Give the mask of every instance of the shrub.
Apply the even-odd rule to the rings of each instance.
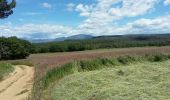
[[[104,65],[101,59],[97,59],[95,60],[85,61],[81,61],[80,64],[82,70],[85,71],[90,71],[94,70],[101,69]]]
[[[146,55],[147,60],[153,62],[165,61],[165,60],[169,59],[169,55],[161,54],[157,54],[155,55]]]
[[[134,62],[138,60],[137,58],[130,56],[127,56],[123,57],[118,57],[117,59],[119,63],[124,64],[129,64]]]

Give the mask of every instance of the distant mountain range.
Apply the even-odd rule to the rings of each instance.
[[[124,35],[117,35],[101,36],[95,36],[83,34],[75,35],[68,37],[63,37],[52,39],[25,39],[28,40],[33,43],[39,43],[54,42],[60,42],[68,40],[80,40],[91,39],[106,40],[120,39],[129,40],[141,40],[139,41],[146,40],[155,39],[159,40],[161,38],[167,39],[168,38],[169,40],[170,34],[166,33],[168,34],[140,34]]]
[[[83,34],[78,34],[80,35],[75,35],[68,37],[63,37],[52,39],[25,39],[33,43],[39,43],[52,42],[59,42],[67,40],[79,40],[88,39],[96,37],[95,36]]]

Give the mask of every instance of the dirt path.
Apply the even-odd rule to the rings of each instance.
[[[8,77],[3,81],[0,84],[0,100],[27,100],[28,97],[30,93],[32,86],[32,82],[34,71],[33,67],[23,66],[24,65],[20,66],[16,66],[15,68],[15,71]]]

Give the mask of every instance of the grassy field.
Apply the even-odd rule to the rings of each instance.
[[[86,60],[99,58],[104,57],[114,57],[130,55],[130,56],[137,55],[155,54],[164,53],[170,53],[170,46],[165,46],[163,47],[141,47],[131,48],[109,49],[93,50],[83,51],[73,52],[55,53],[50,53],[34,54],[30,55],[27,59],[29,61],[35,64],[38,75],[44,76],[43,75],[49,70],[61,65],[77,60]]]
[[[55,100],[168,100],[170,97],[170,78],[169,80],[170,74],[170,60],[162,62],[150,62],[140,63],[128,65],[116,66],[112,66],[112,68],[106,68],[99,70],[92,71],[86,72],[78,72],[74,74],[65,77],[58,82],[54,87],[54,89],[52,93],[52,99]]]
[[[3,62],[0,62],[0,81],[2,81],[4,77],[8,75],[8,74],[14,70],[14,69],[11,64]]]
[[[82,77],[87,75],[88,73],[90,78],[91,77],[94,75],[90,75],[90,74],[107,69],[104,73],[103,75],[108,72],[108,73],[112,73],[113,72],[109,72],[109,70],[113,70],[118,72],[116,73],[121,76],[127,75],[131,73],[132,72],[133,74],[133,71],[131,71],[130,67],[126,67],[130,65],[131,65],[134,71],[135,72],[135,70],[138,70],[138,72],[141,70],[141,73],[139,74],[145,74],[144,71],[142,72],[143,71],[139,68],[140,69],[134,69],[139,67],[141,66],[140,64],[147,65],[146,69],[142,69],[145,70],[149,70],[150,65],[149,64],[151,63],[160,62],[167,63],[162,61],[166,61],[170,59],[170,55],[164,54],[157,54],[155,55],[136,56],[125,56],[117,57],[105,58],[101,58],[90,60],[75,61],[52,69],[47,72],[45,76],[40,78],[37,80],[35,80],[33,95],[38,99],[35,100],[48,100],[52,98],[51,94],[53,94],[53,89],[55,84],[61,84],[59,83],[64,79],[62,78],[68,77],[73,75],[73,77],[78,76]],[[59,89],[55,90],[59,92],[64,92],[60,94],[60,93],[57,95],[64,95],[66,91],[69,91],[72,89],[75,91],[72,87],[70,90],[67,89],[69,88],[65,88],[65,90],[57,90]],[[81,80],[80,83],[79,82],[75,84],[73,83],[75,89],[78,83],[84,85],[83,84],[82,82],[86,82],[86,80]],[[65,79],[68,80],[69,83],[72,78],[70,79]],[[61,88],[63,87],[68,87],[62,85]],[[133,68],[134,64],[135,66],[137,67]],[[106,76],[102,76],[105,77],[107,80],[107,77]],[[137,75],[138,73],[134,73],[135,76],[135,74]],[[154,72],[154,69],[150,70],[152,71],[153,70]],[[102,75],[102,71],[100,74]],[[115,74],[113,73],[113,77]],[[151,68],[153,68],[152,65]],[[155,72],[156,73],[160,71]],[[96,77],[98,77],[97,74]],[[77,81],[75,80],[74,80],[75,82]],[[64,83],[60,83],[62,84],[64,84]],[[85,84],[88,85],[88,84],[89,83]],[[70,85],[69,85],[69,86],[73,87]],[[68,96],[66,95],[65,95],[66,97]],[[159,72],[158,75],[160,74]],[[85,89],[84,92],[86,91]],[[87,92],[89,91],[88,89]],[[39,93],[41,94],[36,94]]]
[[[56,97],[49,94],[59,95],[63,98],[61,94],[56,94],[55,94],[56,90],[53,90],[54,86],[52,85],[56,84],[55,88],[60,87],[59,85],[65,78],[70,77],[70,79],[72,79],[74,75],[78,78],[79,77],[88,75],[92,77],[91,75],[94,73],[100,73],[102,76],[102,72],[106,72],[110,73],[118,71],[117,73],[121,76],[127,74],[125,73],[123,68],[123,70],[119,70],[118,68],[122,66],[127,66],[131,65],[134,66],[136,62],[137,63],[141,66],[143,62],[144,64],[142,65],[149,64],[150,64],[154,62],[158,62],[165,61],[170,58],[170,56],[165,56],[165,55],[170,54],[170,46],[166,46],[162,47],[142,47],[134,48],[112,49],[93,50],[87,51],[71,52],[57,53],[34,54],[30,55],[27,59],[16,60],[4,61],[10,63],[13,65],[24,65],[33,66],[35,67],[34,82],[32,94],[32,99],[30,100],[50,100],[51,98],[56,99]],[[4,68],[3,66],[2,68],[0,68],[1,79],[10,72],[10,70],[6,71],[6,69],[1,69]],[[87,93],[88,98],[84,98],[87,99],[96,100],[96,96],[95,95],[92,99]],[[73,98],[76,97],[79,99],[80,97],[75,94]],[[63,92],[67,91],[67,89],[65,90],[58,91],[58,92]],[[164,55],[158,55],[161,54],[166,54]],[[4,65],[5,64],[1,64],[1,66]],[[9,64],[7,68],[5,66],[8,70]],[[59,82],[59,84],[54,82]],[[103,97],[99,97],[99,99],[102,98]],[[117,69],[113,69],[116,67]],[[111,71],[113,72],[109,72],[109,70]],[[73,89],[75,92],[76,90]],[[79,83],[82,84],[82,82]],[[82,94],[81,97],[83,97]],[[122,81],[121,79],[120,82]],[[88,89],[87,92],[89,91]]]
[[[49,86],[59,79],[63,78],[63,77],[68,75],[73,74],[76,72],[83,72],[87,70],[89,71],[90,70],[98,68],[99,69],[103,68],[103,66],[99,66],[102,63],[107,65],[103,65],[107,68],[110,64],[106,61],[99,58],[115,58],[120,57],[118,61],[115,61],[119,63],[111,63],[116,65],[113,66],[120,65],[128,65],[128,63],[134,62],[135,59],[132,59],[128,61],[126,60],[126,56],[137,56],[152,55],[156,55],[161,53],[166,54],[170,54],[170,47],[168,46],[164,46],[166,47],[145,47],[133,48],[113,49],[94,50],[88,51],[73,52],[55,53],[35,54],[29,56],[26,60],[34,64],[35,68],[35,72],[34,83],[32,94],[33,100],[50,100],[48,97],[51,93],[51,91],[47,91],[46,90],[48,90]],[[99,64],[96,63],[92,60],[96,60],[97,58],[99,62]],[[75,61],[76,63],[80,64],[81,68],[76,65],[75,65]],[[152,62],[153,58],[151,56],[151,59],[146,59],[149,60]],[[156,59],[156,60],[160,60],[158,56]],[[71,62],[74,62],[74,63],[68,64],[66,64]],[[143,61],[143,59],[142,59],[138,61]],[[90,62],[89,62],[85,60],[90,60]],[[114,62],[115,59],[112,59],[113,61]],[[80,60],[81,61],[83,62],[80,63]],[[47,97],[43,98],[47,95]],[[145,58],[144,63],[146,60]],[[125,58],[125,59],[123,58],[124,56]],[[45,94],[44,91],[44,89],[45,90]],[[88,65],[90,66],[85,66]]]

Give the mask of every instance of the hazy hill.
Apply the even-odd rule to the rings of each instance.
[[[67,40],[80,40],[93,38],[95,36],[83,34],[78,34],[80,35],[75,35],[68,37],[61,37],[53,39],[26,39],[33,43],[39,43],[52,42],[56,42],[54,41],[59,42]]]

